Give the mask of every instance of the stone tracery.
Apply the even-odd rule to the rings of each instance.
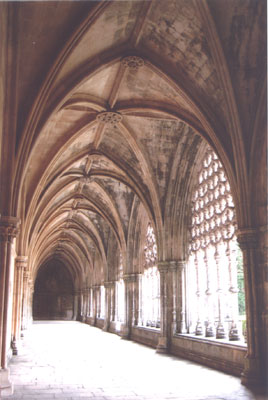
[[[192,321],[189,322],[188,331],[194,328],[189,326],[195,321],[194,331],[196,335],[205,334],[206,338],[215,336],[219,339],[225,338],[228,330],[230,340],[239,340],[238,320],[237,277],[237,268],[236,261],[238,249],[236,238],[236,215],[229,184],[221,163],[217,156],[212,149],[208,148],[204,157],[201,169],[198,176],[198,181],[195,188],[192,201],[192,218],[190,252],[189,274],[196,283],[190,287],[190,302],[196,305],[196,316],[192,310]],[[193,292],[195,286],[195,295]]]

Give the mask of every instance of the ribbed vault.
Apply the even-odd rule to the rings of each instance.
[[[17,35],[21,32],[17,59],[18,67],[17,102],[19,112],[16,130],[16,171],[11,206],[16,214],[21,214],[22,226],[18,252],[29,255],[30,269],[35,273],[40,266],[53,257],[69,262],[80,282],[94,279],[96,268],[101,268],[103,281],[115,273],[109,267],[108,254],[122,254],[124,270],[132,270],[137,250],[142,221],[151,221],[156,234],[159,260],[186,258],[187,249],[188,215],[194,174],[207,142],[213,147],[222,161],[232,187],[235,203],[241,203],[240,198],[250,190],[245,180],[238,180],[242,172],[247,175],[247,151],[243,145],[239,111],[235,105],[235,94],[238,86],[244,85],[246,77],[236,80],[235,65],[229,69],[228,44],[237,17],[244,12],[252,19],[254,27],[253,37],[245,36],[239,60],[240,67],[246,71],[251,68],[248,90],[256,96],[258,91],[257,70],[253,73],[253,64],[259,62],[258,54],[263,48],[263,41],[257,42],[262,27],[261,2],[253,9],[249,2],[238,10],[232,8],[233,20],[229,17],[219,24],[219,33],[215,27],[223,5],[204,1],[169,0],[168,3],[159,1],[89,2],[14,4],[12,14],[18,25]],[[258,46],[252,65],[247,64],[244,47],[248,44]],[[238,212],[238,224],[243,225],[252,218],[243,209],[243,204]],[[37,16],[43,13],[51,18],[51,25],[44,27],[45,22]],[[44,40],[42,33],[48,30],[54,41]],[[237,46],[242,36],[237,33],[233,36]],[[29,57],[29,62],[23,62],[25,55]],[[248,109],[245,103],[240,110]],[[30,93],[25,102],[25,92]],[[43,68],[34,68],[37,63]]]

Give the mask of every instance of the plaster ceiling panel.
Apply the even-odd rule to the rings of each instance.
[[[91,202],[92,200],[93,207],[96,206],[99,210],[104,211],[107,215],[113,219],[113,211],[111,207],[111,203],[109,198],[108,197],[106,192],[98,185],[97,181],[95,181],[88,185],[89,184],[87,184],[83,186],[82,194],[83,193]]]
[[[86,93],[96,97],[97,98],[108,100],[111,90],[119,68],[119,62],[104,69],[97,73],[92,76],[81,85],[77,88],[76,93]]]
[[[68,197],[71,196],[75,196],[77,193],[77,183],[75,182],[70,185],[66,187],[65,188],[64,190],[58,193],[57,194],[54,198],[53,201],[53,208],[57,209],[57,207],[61,207],[62,202]]]
[[[54,62],[58,54],[70,36],[84,17],[94,6],[94,2],[50,1],[19,1],[11,3],[13,8],[17,11],[17,22],[16,26],[17,40],[17,58],[16,62],[18,74],[18,104],[19,122],[17,126],[21,128],[27,116],[29,110],[43,82]]]
[[[97,172],[100,170],[110,172],[114,172],[118,174],[122,174],[122,172],[120,168],[115,166],[115,164],[114,164],[106,158],[101,156],[97,156],[99,157],[92,157],[92,164],[91,169],[92,173]]]
[[[105,184],[105,188],[115,203],[122,222],[125,236],[127,240],[127,235],[130,216],[134,197],[134,193],[129,187],[122,183],[116,180],[108,178],[106,178],[101,181]]]
[[[123,82],[120,87],[120,89],[118,97],[118,101],[127,100],[138,100],[157,101],[181,107],[191,111],[190,107],[179,94],[178,91],[157,74],[148,66],[145,65],[136,70],[127,69],[125,75]]]
[[[99,147],[102,152],[110,154],[116,158],[123,166],[126,172],[130,167],[134,171],[140,175],[142,174],[140,165],[138,160],[135,154],[128,143],[123,134],[117,127],[107,126],[105,130],[103,138],[101,143]]]
[[[174,157],[176,151],[179,143],[185,135],[192,134],[193,130],[186,124],[180,121],[171,121],[141,118],[137,117],[129,117],[132,121],[131,125],[139,137],[145,149],[157,181],[161,204],[163,205]]]
[[[216,72],[206,38],[202,28],[201,22],[196,15],[195,10],[195,6],[191,0],[168,0],[168,7],[166,2],[155,2],[149,13],[141,40],[141,44],[156,54],[161,54],[161,58],[165,58],[165,62],[183,73],[182,79],[188,79],[201,90],[203,95],[207,94],[210,105],[223,107],[223,94],[218,82]]]
[[[63,152],[55,158],[53,165],[53,169],[50,176],[54,174],[58,171],[62,169],[63,166],[66,166],[66,163],[73,159],[81,154],[89,148],[89,145],[93,142],[95,135],[96,127],[94,126],[87,129],[76,138],[73,142],[68,145]],[[73,169],[76,165],[79,169],[81,165],[81,160],[80,160],[71,165]]]
[[[74,70],[80,65],[91,59],[99,53],[104,51],[112,47],[116,47],[126,41],[130,36],[132,32],[140,9],[141,3],[138,1],[111,1],[102,14],[90,27],[84,35],[80,42],[69,57],[67,59],[59,75],[59,79]]]
[[[109,224],[99,215],[89,211],[85,213],[94,225],[98,232],[100,237],[101,237],[104,248],[107,250],[108,242],[111,228],[110,230],[110,228]]]
[[[59,168],[66,158],[73,154],[73,152],[77,151],[82,148],[84,142],[90,143],[93,139],[94,133],[94,128],[89,129],[74,141],[74,145],[67,148],[66,152],[68,155],[62,157],[58,154],[66,143],[76,132],[80,125],[84,123],[84,114],[82,117],[78,118],[77,112],[73,112],[68,110],[69,111],[60,111],[58,115],[54,116],[39,138],[32,152],[32,156],[27,167],[27,174],[25,180],[29,195],[31,195],[41,179],[43,174],[47,169],[54,157],[55,157],[54,162],[53,169]]]
[[[252,127],[260,97],[260,93],[265,83],[262,79],[267,72],[267,35],[263,33],[267,31],[267,2],[263,0],[254,1],[250,0],[236,1],[228,1],[228,7],[221,1],[216,2],[210,0],[209,4],[221,41],[231,76],[236,98],[240,108],[240,120],[243,126],[243,133],[249,135],[252,131]],[[244,141],[250,150],[251,140]]]

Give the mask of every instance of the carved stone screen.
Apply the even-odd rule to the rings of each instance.
[[[218,339],[241,340],[243,333],[243,323],[245,319],[244,295],[241,283],[242,267],[241,255],[236,238],[236,214],[230,187],[221,162],[211,148],[208,148],[198,175],[198,180],[195,187],[192,202],[192,217],[191,232],[190,255],[187,272],[187,300],[188,304],[187,321],[188,332],[199,336],[214,337]]]

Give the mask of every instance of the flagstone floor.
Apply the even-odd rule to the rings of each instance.
[[[254,394],[248,389],[241,385],[240,379],[175,357],[156,353],[154,349],[129,341],[122,340],[119,336],[104,332],[96,328],[77,322],[38,322],[33,324],[25,336],[20,354],[12,358],[10,365],[11,379],[14,384],[14,395],[5,398],[12,400],[49,400],[55,399],[76,400],[80,399],[107,400],[237,400],[243,399],[250,400],[263,400],[267,397]]]

